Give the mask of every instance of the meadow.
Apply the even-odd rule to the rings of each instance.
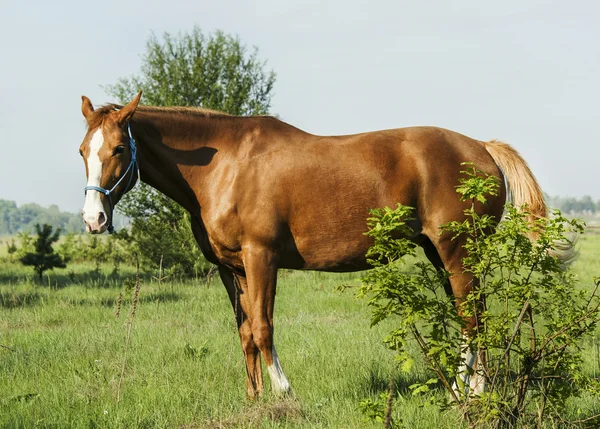
[[[336,289],[340,285],[360,285],[360,273],[344,274],[282,271],[279,278],[275,317],[275,342],[281,362],[294,390],[294,398],[278,399],[271,394],[268,377],[264,372],[265,392],[261,399],[252,403],[245,399],[245,367],[229,301],[219,280],[159,281],[149,273],[143,273],[135,318],[131,317],[135,269],[124,264],[116,276],[108,265],[98,273],[91,264],[74,264],[65,269],[47,273],[41,283],[35,281],[32,269],[6,262],[0,264],[0,427],[14,428],[119,427],[161,428],[274,427],[358,428],[383,427],[380,423],[366,422],[357,404],[365,398],[375,399],[386,390],[392,374],[398,387],[393,416],[403,428],[460,428],[459,415],[452,411],[440,412],[427,396],[447,394],[439,388],[423,396],[412,396],[407,386],[429,378],[421,361],[409,375],[394,370],[394,355],[381,343],[394,321],[370,328],[369,311],[364,300],[357,300],[352,289],[340,294]],[[592,278],[600,275],[600,235],[586,234],[580,240],[580,256],[573,268],[580,278],[582,287],[590,287]],[[600,331],[584,347],[585,366],[590,375],[599,376]],[[572,401],[569,414],[584,417],[600,409],[600,400],[591,396]]]

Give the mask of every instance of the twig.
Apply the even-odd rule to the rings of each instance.
[[[571,421],[568,423],[575,424],[579,424],[586,423],[597,420],[600,421],[600,414],[597,414],[588,418],[572,421]]]
[[[395,389],[394,376],[393,372],[390,377],[390,380],[388,388],[388,396],[386,408],[385,418],[384,425],[385,429],[390,429],[391,425],[391,419],[394,391]]]
[[[497,376],[499,372],[499,367],[503,358],[510,354],[510,350],[518,333],[524,317],[526,314],[530,305],[529,298],[524,304],[516,323],[513,333],[506,348],[502,358],[499,359],[497,368],[495,372],[491,385],[492,390],[495,385]]]
[[[545,349],[548,345],[561,335],[567,332],[573,325],[577,325],[584,321],[592,314],[597,312],[600,307],[600,302],[591,310],[587,311],[579,318],[566,326],[562,329],[558,331],[548,338],[540,348],[540,351]],[[600,319],[593,319],[593,321],[597,321]],[[578,331],[579,334],[582,330]]]
[[[122,302],[122,293],[119,293],[119,295],[117,299],[117,304],[116,302],[117,308],[115,314],[115,319],[118,319],[120,315],[121,308]]]
[[[423,355],[427,361],[430,367],[438,377],[444,386],[449,392],[453,399],[458,404],[463,414],[463,418],[471,425],[471,419],[466,409],[465,404],[461,402],[456,393],[448,381],[437,361],[427,354],[428,348],[427,344],[419,332],[414,324],[410,325],[411,330],[421,349]]]

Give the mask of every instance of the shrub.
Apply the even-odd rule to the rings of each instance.
[[[467,235],[464,268],[478,279],[478,285],[459,310],[444,292],[445,273],[440,274],[428,263],[418,263],[416,273],[407,272],[402,264],[402,256],[415,254],[415,244],[404,238],[392,238],[412,232],[406,223],[410,218],[413,209],[403,206],[374,210],[369,222],[369,234],[375,241],[367,256],[374,267],[365,277],[358,296],[368,296],[372,312],[372,325],[393,316],[397,324],[384,342],[396,352],[401,370],[410,372],[414,359],[408,352],[408,344],[415,341],[433,376],[425,382],[410,386],[414,394],[425,393],[438,383],[448,392],[439,403],[442,407],[459,407],[470,427],[557,424],[568,423],[564,412],[567,400],[588,392],[595,395],[600,393],[600,381],[586,376],[582,368],[581,344],[592,335],[600,318],[599,279],[591,290],[577,287],[574,277],[552,255],[553,250],[570,232],[580,234],[583,230],[582,221],[565,219],[557,210],[549,219],[538,219],[532,225],[528,221],[527,207],[517,208],[507,205],[504,221],[498,225],[492,216],[476,214],[475,201],[485,202],[486,195],[495,193],[499,184],[470,166],[457,189],[463,201],[471,201],[471,207],[465,211],[466,220],[445,225],[442,229],[456,235]],[[474,354],[478,349],[486,357],[484,365],[477,370],[486,381],[486,391],[479,395],[465,394],[456,370],[466,363],[460,353],[466,345]],[[466,342],[462,335],[464,324],[458,310],[466,316],[473,315],[478,307],[479,334],[468,336]],[[381,417],[385,403],[385,398],[378,401],[366,400],[362,406],[366,413]],[[532,232],[538,233],[537,241],[531,242],[527,235]],[[456,379],[459,389],[452,388]],[[495,229],[494,233],[482,233]]]

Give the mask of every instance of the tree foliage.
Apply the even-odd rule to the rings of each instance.
[[[25,253],[20,260],[25,266],[33,266],[41,281],[43,272],[55,268],[66,268],[66,260],[58,254],[54,253],[53,244],[58,241],[60,233],[60,228],[53,231],[52,225],[45,224],[42,226],[36,223],[35,228],[37,233],[37,237],[35,243],[35,251]]]
[[[190,216],[183,208],[167,197],[148,186],[143,184],[135,189],[133,195],[127,197],[120,209],[122,213],[132,219],[131,231],[121,230],[113,235],[121,241],[127,243],[127,247],[135,249],[142,259],[153,268],[165,269],[177,277],[201,277],[209,270],[209,265],[200,252],[191,229]]]
[[[584,394],[599,395],[600,382],[586,374],[582,365],[581,345],[592,336],[600,318],[599,279],[595,279],[591,288],[578,287],[573,276],[552,255],[552,251],[566,236],[567,231],[581,233],[584,227],[580,221],[565,219],[558,211],[548,219],[538,219],[531,225],[526,206],[518,209],[507,205],[505,219],[500,225],[492,216],[477,214],[474,202],[486,202],[486,196],[496,192],[498,183],[470,166],[457,189],[463,201],[471,202],[463,222],[452,222],[441,227],[446,232],[466,239],[467,256],[463,261],[464,269],[478,280],[476,288],[458,309],[444,293],[444,282],[448,273],[439,275],[429,263],[418,263],[416,271],[408,271],[402,264],[402,256],[414,253],[414,245],[407,239],[390,237],[410,232],[406,223],[412,214],[412,208],[400,206],[396,209],[381,209],[373,212],[368,233],[376,242],[367,256],[375,268],[366,275],[359,295],[369,297],[373,324],[392,317],[397,325],[385,341],[396,352],[401,370],[410,371],[415,357],[410,352],[409,343],[415,342],[433,376],[429,380],[410,386],[414,394],[425,394],[438,384],[447,391],[441,405],[447,407],[458,406],[470,427],[541,427],[548,422],[552,426],[575,423],[565,413],[567,401]],[[486,391],[474,396],[461,383],[457,369],[466,364],[461,353],[466,346],[474,353],[479,349],[486,356],[485,364],[475,370],[486,380]],[[465,346],[462,333],[465,326],[459,312],[468,317],[477,313],[479,322],[477,333],[469,335]],[[386,397],[379,401],[365,400],[362,408],[370,415],[382,415]],[[534,243],[528,237],[532,231],[539,237]],[[598,410],[586,410],[591,415]]]
[[[274,72],[265,70],[265,62],[259,60],[257,49],[248,50],[238,38],[227,35],[219,31],[206,36],[196,27],[192,32],[174,36],[165,33],[161,40],[153,35],[148,40],[140,74],[122,79],[105,89],[122,103],[128,102],[140,89],[144,91],[144,103],[159,106],[194,106],[220,110],[233,115],[255,115],[268,113],[275,79]],[[125,196],[118,206],[118,210],[133,220],[130,232],[120,231],[119,236],[136,244],[143,259],[155,268],[159,266],[189,275],[197,274],[205,266],[191,231],[189,216],[178,204],[142,183]]]
[[[265,62],[259,60],[256,47],[250,53],[239,39],[218,31],[206,37],[196,26],[192,32],[175,36],[165,33],[161,41],[153,34],[147,42],[140,75],[120,79],[115,85],[107,87],[108,92],[124,103],[130,100],[140,89],[144,91],[144,103],[159,106],[194,106],[220,110],[233,115],[252,115],[268,113],[275,79],[275,73],[265,71]]]

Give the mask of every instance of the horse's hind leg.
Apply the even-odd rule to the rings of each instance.
[[[450,234],[435,234],[430,239],[431,246],[423,245],[427,257],[437,269],[441,268],[437,265],[441,262],[443,266],[450,274],[449,280],[450,288],[446,287],[446,292],[454,295],[457,307],[461,305],[476,286],[477,282],[472,274],[464,271],[462,261],[466,254],[464,247],[464,239],[458,237],[452,240]],[[477,307],[470,317],[464,316],[466,328],[463,333],[465,340],[462,352],[462,364],[458,372],[461,379],[468,393],[479,394],[483,393],[485,386],[485,379],[483,375],[484,365],[484,355],[479,349],[475,355],[466,344],[467,335],[476,335],[478,330],[478,315],[481,309]],[[455,383],[454,388],[458,392],[458,387]]]
[[[251,328],[250,323],[245,310],[246,304],[243,291],[247,289],[246,280],[244,277],[235,275],[227,268],[220,266],[219,271],[220,277],[226,288],[234,311],[243,352],[246,363],[247,375],[247,398],[254,399],[263,392],[263,384],[260,352],[254,341]]]

